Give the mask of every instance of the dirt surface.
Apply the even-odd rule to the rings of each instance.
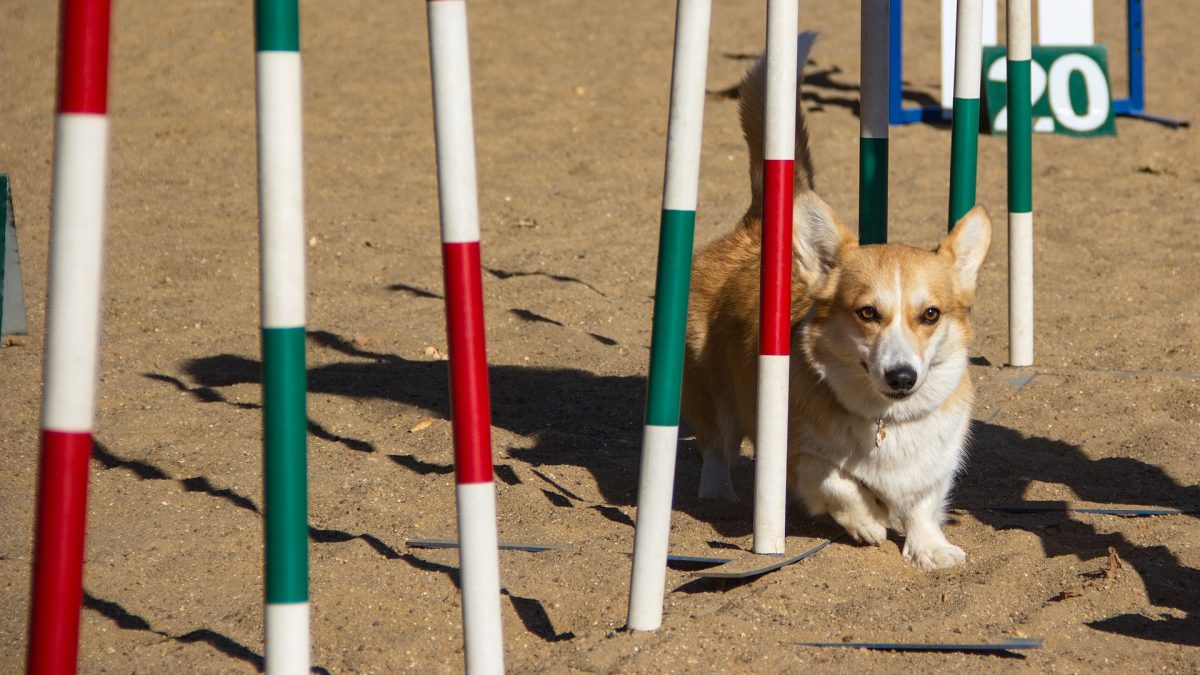
[[[1196,202],[1200,197],[1200,145],[1194,132],[1119,118],[1116,138],[1037,137],[1035,148],[1037,366],[1007,369],[1004,139],[982,137],[979,196],[999,225],[980,283],[972,375],[981,388],[970,463],[956,491],[947,536],[970,554],[967,566],[928,575],[902,562],[896,537],[878,549],[837,541],[809,559],[749,583],[696,582],[687,569],[669,571],[664,628],[650,635],[624,632],[666,126],[674,3],[492,0],[469,7],[501,539],[565,546],[552,552],[501,554],[507,665],[520,671],[785,671],[809,667],[872,672],[968,670],[1197,672],[1200,668],[1200,532],[1195,515],[1130,518],[1072,512],[1009,513],[996,508],[1032,503],[1200,508],[1200,325]],[[262,518],[253,47],[249,3],[215,0],[198,3],[114,2],[110,203],[96,443],[91,473],[81,664],[83,672],[252,672],[261,667]],[[426,28],[423,3],[305,2],[303,13],[308,251],[313,663],[330,672],[455,672],[463,665],[455,552],[406,548],[407,539],[454,537],[454,507]],[[14,0],[0,4],[0,171],[11,173],[31,328],[28,341],[0,350],[0,671],[20,669],[25,640],[36,468],[53,131],[56,3]],[[819,32],[806,92],[819,192],[852,224],[857,218],[858,3],[804,3],[802,24]],[[950,134],[946,128],[920,125],[892,129],[891,240],[932,245],[944,230]],[[1198,3],[1166,0],[1147,6],[1148,102],[1153,113],[1195,117]],[[708,100],[697,242],[733,226],[747,204],[746,158],[732,100]],[[687,437],[678,457],[672,551],[695,555],[734,554],[750,546],[751,501],[731,506],[696,500],[700,461]],[[761,2],[715,2],[708,85],[714,91],[732,86],[762,46],[765,13]],[[802,647],[797,643],[859,641],[973,642],[1019,636],[1044,637],[1043,648],[1018,655],[903,653]],[[937,96],[937,16],[908,7],[906,87],[916,98]],[[1097,2],[1098,40],[1109,43],[1115,92],[1125,91],[1122,2]],[[797,551],[837,534],[835,526],[791,510],[789,547]],[[739,493],[751,495],[753,470],[748,447],[734,474]]]

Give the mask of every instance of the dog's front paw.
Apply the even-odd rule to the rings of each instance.
[[[959,547],[946,542],[926,547],[912,546],[907,541],[904,550],[904,556],[908,561],[926,571],[930,571],[947,568],[963,564],[966,560],[966,553]]]

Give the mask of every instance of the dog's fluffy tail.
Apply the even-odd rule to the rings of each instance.
[[[762,218],[763,190],[764,133],[766,104],[766,58],[764,54],[746,76],[739,88],[739,111],[742,128],[749,148],[751,188],[751,204],[746,216],[747,220]],[[813,189],[812,168],[808,145],[808,137],[800,97],[800,85],[803,78],[803,69],[817,34],[813,32],[804,32],[797,37],[797,69],[798,73],[795,124],[794,194]]]

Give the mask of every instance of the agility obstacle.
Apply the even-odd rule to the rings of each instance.
[[[427,0],[427,7],[434,114],[450,376],[452,427],[454,442],[465,660],[468,673],[500,673],[504,672],[500,596],[496,503],[490,439],[490,405],[486,357],[473,124],[466,8],[464,0]]]
[[[703,91],[709,3],[678,1],[664,203],[647,406],[627,629],[654,630],[661,626],[682,370],[670,371],[670,355],[683,353],[687,327],[668,323],[664,317],[686,316],[686,273],[678,270],[693,244],[689,227],[685,249],[667,223],[668,195],[679,189],[675,176],[688,176],[690,218],[694,219],[700,130],[685,125],[700,125],[703,96],[686,97],[682,83]],[[754,548],[755,553],[782,553],[786,498],[787,354],[790,331],[790,289],[792,193],[797,58],[795,32],[798,17],[794,2],[768,2],[766,137],[764,141],[764,211],[759,384],[756,446]],[[1012,130],[1009,137],[1010,283],[1010,324],[1013,328],[1012,366],[1032,361],[1032,271],[1031,104],[1029,100],[1030,0],[1008,0],[1010,82],[1026,83],[1008,88]],[[893,19],[901,0],[862,0],[861,17],[862,100],[860,117],[859,236],[862,244],[887,242],[888,113],[900,86],[894,66],[900,46]],[[981,62],[982,0],[958,0],[949,203],[949,228],[975,204]],[[782,276],[768,241],[783,234],[788,277]],[[664,293],[665,280],[682,276],[683,299]],[[673,412],[664,425],[655,427],[656,411]],[[772,442],[782,447],[782,463],[774,464]],[[696,143],[681,150],[685,130]],[[778,524],[778,540],[763,536]],[[773,377],[782,382],[782,392],[770,386]],[[773,285],[787,278],[784,294]],[[778,371],[771,361],[777,357],[783,365]],[[762,567],[765,572],[783,566],[779,564]]]
[[[1151,121],[1173,128],[1189,126],[1189,121],[1148,113],[1146,109],[1145,83],[1144,24],[1143,0],[1126,0],[1126,68],[1128,84],[1127,97],[1111,101],[1113,114]],[[903,75],[902,56],[902,30],[903,0],[891,0],[889,79],[891,83],[889,102],[889,120],[892,125],[903,125],[918,122],[939,122],[950,118],[949,100],[940,105],[911,108],[903,106],[901,83]],[[1048,0],[1045,9],[1039,8],[1039,29],[1043,44],[1049,44],[1044,38],[1051,23],[1067,15],[1071,19],[1054,26],[1056,32],[1063,31],[1076,36],[1087,35],[1086,44],[1092,43],[1092,7],[1090,1],[1083,12],[1073,1],[1070,5],[1060,0]],[[986,43],[994,42],[994,22],[989,27]],[[1054,40],[1055,44],[1082,44],[1079,40],[1065,42]],[[943,40],[948,29],[943,26]],[[991,6],[987,4],[984,11],[989,11]],[[950,79],[943,76],[943,83]]]
[[[88,470],[95,404],[108,135],[106,111],[110,9],[108,0],[64,0],[62,4],[41,443],[27,666],[31,674],[77,672]],[[306,442],[305,275],[299,15],[297,0],[255,0],[255,15],[260,233],[265,533],[264,652],[268,673],[306,673],[310,667]],[[503,672],[495,501],[491,449],[465,5],[463,0],[427,1],[434,97],[459,521],[466,663],[470,673]]]
[[[1032,204],[1032,106],[1030,86],[1032,49],[1030,0],[1007,0],[1007,51],[1009,130],[1008,138],[1009,306],[1009,366],[1028,366],[1033,364],[1033,227]],[[982,0],[958,0],[954,72],[954,93],[951,114],[951,165],[947,228],[949,229],[976,204],[983,14]]]
[[[688,294],[697,193],[711,3],[707,0],[679,0],[677,7],[665,177],[649,375],[627,629],[654,631],[661,625],[679,415]],[[798,3],[794,0],[772,0],[768,3],[766,116],[764,132],[764,198],[757,421],[754,544],[755,553],[783,554],[785,545],[787,418],[789,384],[792,191],[794,173]]]
[[[110,7],[108,0],[64,0],[61,7],[61,24],[47,306],[41,444],[27,666],[29,673],[75,673],[78,650],[88,478],[96,393],[108,148],[107,91]]]
[[[308,570],[306,365],[305,352],[305,326],[306,312],[302,129],[301,67],[298,0],[255,0],[256,81],[259,191],[263,429],[265,586],[264,647],[266,670],[271,673],[307,673],[310,665]]]

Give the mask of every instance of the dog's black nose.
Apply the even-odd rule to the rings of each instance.
[[[902,366],[887,371],[885,374],[886,381],[889,387],[896,391],[907,391],[912,389],[917,379],[917,374],[915,370],[908,366]]]

